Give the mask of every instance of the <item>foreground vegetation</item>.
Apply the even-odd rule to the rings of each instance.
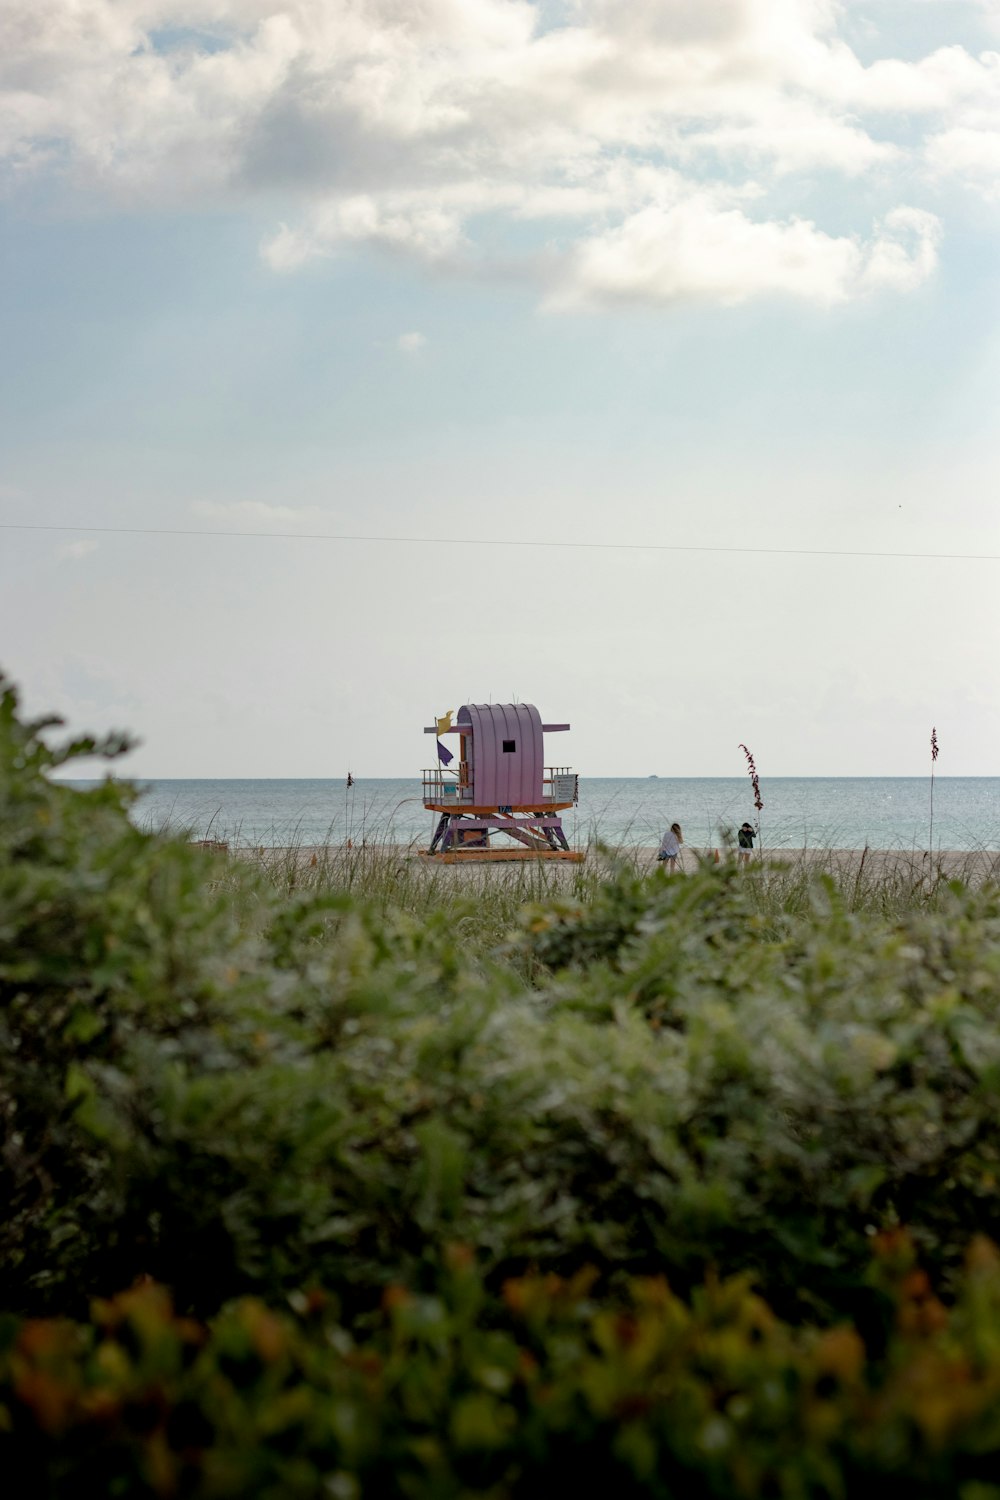
[[[749,879],[723,864],[674,881],[621,867],[606,880],[462,894],[373,877],[347,890],[311,872],[257,870],[133,828],[120,783],[80,792],[51,783],[56,762],[120,744],[50,750],[5,689],[0,707],[0,1305],[0,1459],[31,1494],[276,1495],[522,1496],[590,1480],[629,1495],[855,1496],[867,1482],[897,1494],[999,1498],[1000,1274],[990,1241],[1000,1241],[1000,895],[924,881],[882,903],[825,877],[803,884]]]

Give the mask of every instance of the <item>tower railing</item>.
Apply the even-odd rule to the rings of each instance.
[[[451,769],[440,766],[424,769],[421,774],[424,803],[434,803],[453,802],[457,805],[463,802],[471,802],[472,789],[467,780],[468,765],[464,765],[460,768]]]
[[[453,769],[440,766],[424,769],[421,773],[424,804],[455,805],[457,811],[464,804],[473,804],[473,789],[468,780],[468,765]],[[578,800],[579,775],[566,766],[550,766],[543,769],[543,787],[541,801],[562,804],[575,804]]]

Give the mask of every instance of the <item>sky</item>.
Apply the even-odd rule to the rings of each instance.
[[[742,775],[745,742],[763,775],[925,775],[935,726],[941,775],[1000,775],[1000,421],[1000,0],[45,0],[6,0],[0,11],[0,667],[19,684],[29,712],[61,712],[74,730],[131,729],[141,742],[127,768],[147,777],[405,776],[429,763],[423,725],[464,702],[525,700],[573,730],[549,750],[584,775]]]

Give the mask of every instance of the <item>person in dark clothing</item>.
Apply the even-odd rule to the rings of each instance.
[[[749,864],[752,855],[755,830],[750,823],[745,821],[738,831],[738,852],[739,862],[744,865]]]

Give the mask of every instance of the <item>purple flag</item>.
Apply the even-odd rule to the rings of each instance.
[[[446,766],[450,764],[454,757],[452,752],[438,739],[437,742],[437,751],[440,762]]]

